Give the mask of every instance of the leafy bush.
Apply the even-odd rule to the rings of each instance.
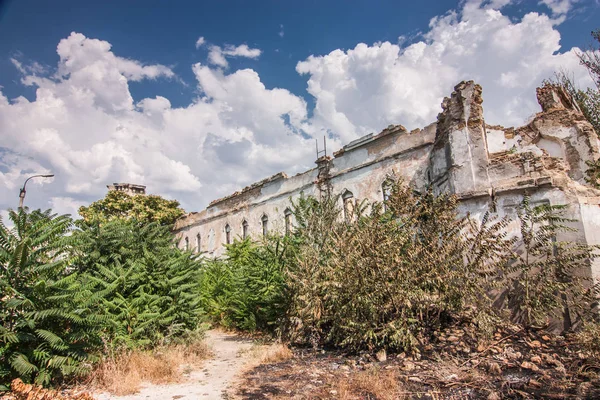
[[[252,331],[256,330],[273,331],[281,324],[287,308],[287,302],[284,271],[290,252],[290,238],[270,237],[263,243],[254,243],[249,240],[237,241],[227,247],[225,259],[205,261],[205,265],[201,272],[200,285],[200,296],[204,310],[212,320],[222,325],[239,329]]]
[[[364,203],[354,206],[351,218],[341,218],[338,198],[323,199],[301,198],[293,205],[298,224],[295,234],[299,245],[297,261],[287,271],[287,282],[291,297],[286,329],[291,340],[321,345],[330,344],[355,350],[384,348],[414,350],[428,339],[428,333],[444,328],[457,319],[468,318],[475,322],[483,333],[490,333],[497,323],[509,320],[528,326],[547,324],[551,317],[573,319],[590,310],[598,292],[581,273],[594,257],[598,247],[557,241],[557,234],[568,229],[562,213],[566,207],[545,205],[532,207],[527,196],[519,210],[520,234],[508,236],[508,219],[495,219],[488,212],[480,222],[457,214],[457,198],[444,194],[436,197],[430,190],[419,194],[400,182],[391,185],[391,194],[385,204],[371,204],[369,213]]]
[[[102,352],[119,348],[150,347],[171,343],[179,343],[195,335],[201,313],[198,295],[198,263],[189,252],[182,252],[174,246],[170,231],[157,223],[141,224],[133,220],[114,219],[101,225],[81,223],[81,230],[74,230],[71,218],[46,212],[21,210],[9,214],[15,228],[10,229],[0,222],[0,384],[4,390],[11,379],[19,377],[28,382],[47,385],[68,377],[86,374]]]
[[[190,252],[183,252],[173,246],[173,239],[169,229],[156,223],[142,224],[134,220],[115,219],[102,224],[83,225],[83,229],[74,235],[79,257],[78,263],[81,270],[80,282],[86,289],[87,296],[83,304],[105,319],[103,337],[110,347],[125,347],[153,346],[163,343],[196,328],[199,320],[198,276],[199,264]]]
[[[502,232],[507,222],[487,220],[481,228],[468,219],[457,217],[457,200],[450,196],[434,196],[430,191],[419,195],[406,186],[395,184],[385,209],[379,204],[373,204],[370,213],[366,215],[364,204],[354,208],[354,216],[345,220],[340,219],[336,199],[313,205],[314,212],[306,212],[303,199],[300,208],[296,208],[302,215],[300,219],[307,222],[300,225],[297,234],[303,236],[306,246],[302,248],[297,266],[291,273],[290,283],[294,297],[293,308],[290,313],[296,320],[296,338],[354,349],[370,348],[414,349],[424,332],[442,326],[469,305],[481,305],[481,313],[491,309],[491,300],[484,289],[492,285],[485,280],[497,275],[497,264],[510,244]],[[327,215],[328,237],[320,238],[312,233],[310,227],[319,224],[312,219],[319,219]]]
[[[79,284],[78,275],[73,269],[70,238],[66,235],[72,232],[72,220],[67,216],[58,216],[49,212],[34,211],[30,213],[23,209],[8,213],[15,228],[9,229],[0,219],[0,385],[5,389],[13,378],[20,377],[26,381],[47,386],[52,380],[82,374],[88,371],[92,360],[90,352],[99,345],[99,325],[101,318],[79,303],[89,289]]]

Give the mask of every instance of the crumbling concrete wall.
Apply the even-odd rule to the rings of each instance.
[[[257,238],[263,234],[263,221],[267,219],[269,231],[285,232],[287,211],[291,200],[303,194],[319,196],[325,192],[350,196],[355,200],[382,201],[384,197],[384,184],[390,177],[401,178],[419,190],[430,185],[437,193],[450,192],[461,198],[460,211],[477,217],[490,212],[516,219],[516,210],[526,193],[533,203],[568,204],[567,217],[577,220],[572,225],[576,230],[557,239],[600,245],[600,192],[585,183],[586,162],[599,159],[600,154],[598,136],[565,91],[556,86],[547,85],[537,90],[537,96],[542,109],[526,126],[516,128],[486,125],[484,120],[482,88],[473,81],[459,83],[450,97],[444,99],[437,121],[426,127],[409,132],[401,125],[390,126],[377,135],[371,134],[349,143],[330,157],[325,156],[318,159],[315,168],[292,177],[280,173],[224,198],[215,200],[202,212],[189,214],[177,221],[175,230],[182,247],[188,242],[193,249],[215,256],[222,255],[227,238],[242,237],[245,224],[250,236]],[[591,266],[587,274],[600,280],[600,264]],[[518,230],[516,221],[510,229]]]

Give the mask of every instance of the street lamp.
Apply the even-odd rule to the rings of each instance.
[[[25,181],[23,186],[20,190],[19,199],[20,197],[19,204],[19,209],[23,208],[23,204],[26,193],[26,185],[29,180],[33,178],[40,177],[47,178],[54,177],[54,174],[43,174],[39,175],[35,175],[30,177]]]

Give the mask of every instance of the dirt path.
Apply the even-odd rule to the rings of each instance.
[[[207,342],[213,353],[213,358],[206,361],[202,368],[192,371],[186,380],[175,384],[161,385],[145,384],[137,394],[124,396],[115,396],[104,393],[95,397],[99,400],[154,400],[177,399],[226,399],[226,392],[236,376],[243,368],[249,358],[248,351],[254,343],[250,340],[243,339],[236,335],[213,330],[207,332]]]

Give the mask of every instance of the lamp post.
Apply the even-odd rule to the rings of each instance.
[[[23,186],[20,190],[19,199],[20,197],[19,204],[19,209],[23,208],[24,199],[26,194],[26,185],[29,180],[33,178],[40,177],[47,178],[54,177],[54,174],[42,174],[38,175],[35,175],[30,177],[26,179]]]

